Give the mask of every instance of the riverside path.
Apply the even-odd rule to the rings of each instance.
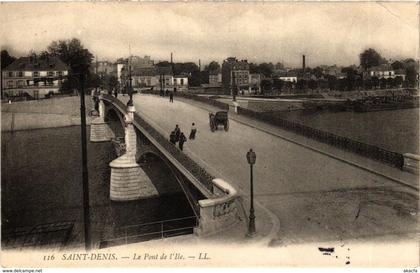
[[[259,205],[256,212],[258,230],[258,216],[261,206],[269,210],[278,227],[271,244],[275,245],[322,241],[366,240],[386,238],[391,239],[411,239],[418,233],[417,222],[417,213],[418,191],[406,187],[384,176],[379,175],[316,151],[297,144],[234,120],[230,118],[230,127],[227,133],[222,128],[212,133],[209,127],[208,109],[199,106],[196,102],[183,100],[169,103],[169,98],[143,94],[134,94],[134,103],[137,113],[163,134],[169,137],[170,132],[178,125],[187,137],[192,123],[196,123],[197,133],[196,140],[188,140],[184,146],[184,152],[217,177],[221,177],[236,187],[244,198],[245,208],[249,208],[249,166],[246,159],[246,152],[251,148],[257,153],[257,160],[254,170],[254,185],[255,199]],[[126,103],[128,97],[119,97]]]

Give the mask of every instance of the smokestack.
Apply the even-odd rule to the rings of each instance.
[[[201,71],[201,59],[199,59],[199,71]]]
[[[173,53],[171,51],[171,65],[173,62]]]
[[[302,66],[304,72],[305,70],[305,55],[303,55],[302,58]]]

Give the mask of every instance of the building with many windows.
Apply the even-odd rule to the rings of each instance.
[[[69,67],[65,64],[57,57],[49,57],[41,58],[34,56],[22,57],[18,59],[4,69],[3,70],[2,90],[5,97],[20,97],[24,96],[37,99],[42,98],[50,94],[59,93],[59,90],[63,81],[68,74]]]
[[[237,93],[238,92],[245,91],[249,91],[250,87],[249,82],[250,77],[249,76],[249,65],[247,60],[243,60],[239,61],[234,57],[230,57],[223,61],[222,68],[222,85],[225,92],[231,94],[235,89]]]
[[[215,85],[213,86],[221,85],[222,81],[222,74],[220,69],[217,70],[209,72],[209,85]]]
[[[174,75],[173,80],[173,90],[176,91],[187,91],[188,89],[188,76],[184,74],[180,74],[182,75]]]
[[[117,76],[117,65],[118,64],[107,61],[99,61],[96,63],[96,67],[97,71],[95,72],[100,76],[98,77],[111,76]]]
[[[163,90],[176,91],[184,91],[188,89],[188,75],[173,75],[171,67],[159,67],[155,66],[151,67],[138,67],[132,66],[131,71],[132,86],[136,91],[136,89],[147,88],[152,88],[159,91],[161,87]],[[129,83],[129,72],[127,67],[123,67],[121,71],[121,81],[123,86],[128,85]]]

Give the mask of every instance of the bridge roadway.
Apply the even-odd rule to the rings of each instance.
[[[175,97],[175,103],[169,103],[169,99],[152,95],[134,94],[134,102],[137,112],[163,134],[168,136],[177,123],[188,139],[191,123],[195,122],[198,132],[195,140],[189,140],[185,143],[184,152],[217,177],[221,177],[236,187],[245,199],[245,205],[248,209],[249,191],[249,167],[245,156],[250,147],[257,153],[257,161],[254,170],[254,187],[256,201],[271,212],[279,227],[273,244],[283,244],[319,241],[339,241],[365,238],[379,238],[410,239],[417,234],[417,210],[418,194],[391,180],[358,167],[306,148],[273,135],[230,119],[230,129],[226,133],[222,128],[212,133],[209,128],[208,111],[192,101],[180,101]],[[267,221],[258,217],[261,211],[259,206],[256,212],[258,229],[259,221]],[[128,101],[126,96],[119,98],[124,102]]]

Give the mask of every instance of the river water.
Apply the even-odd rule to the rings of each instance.
[[[83,242],[83,223],[80,126],[63,128],[34,130],[9,133],[2,133],[1,148],[1,192],[2,232],[6,231],[27,230],[35,225],[68,221],[75,224],[70,236],[68,246],[79,247]],[[107,164],[117,156],[111,142],[99,143],[88,143],[88,161],[92,233],[93,241],[96,245],[102,240],[113,236],[113,231],[129,225],[137,225],[162,220],[194,216],[193,212],[185,196],[180,187],[175,185],[172,193],[149,199],[127,202],[113,202],[109,200],[110,169]],[[158,178],[161,183],[178,183],[161,160],[152,160],[141,164],[145,171],[154,182]]]
[[[348,137],[352,139],[388,150],[400,153],[410,153],[419,154],[419,108],[413,109],[406,109],[387,111],[368,112],[364,113],[350,112],[311,112],[295,111],[279,114],[287,119],[299,122],[311,127],[326,131],[342,136]]]

